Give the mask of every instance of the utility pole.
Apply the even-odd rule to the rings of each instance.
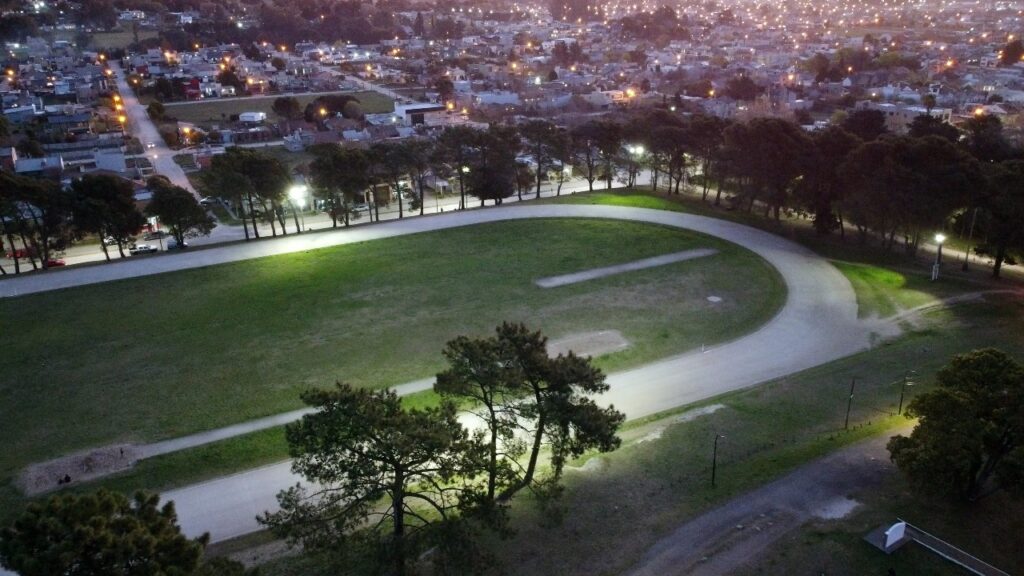
[[[851,385],[849,394],[845,420],[844,429],[848,430],[849,424],[849,419],[852,406],[852,402],[854,395],[855,385],[858,378],[854,376],[851,381]]]
[[[716,433],[714,438],[713,451],[712,473],[711,478],[711,484],[713,488],[716,486],[717,456],[717,446],[719,438],[724,438],[724,436]]]

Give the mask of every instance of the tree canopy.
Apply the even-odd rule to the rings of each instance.
[[[408,563],[433,541],[434,530],[455,519],[466,489],[460,478],[473,476],[478,468],[479,446],[458,421],[454,405],[448,401],[433,409],[405,410],[394,391],[370,391],[339,384],[331,390],[311,390],[302,395],[303,402],[317,410],[285,428],[290,454],[294,459],[292,469],[317,487],[296,486],[279,494],[280,512],[262,515],[259,520],[279,534],[312,550],[327,550],[343,555],[375,550],[390,563],[390,572],[405,575]]]
[[[995,349],[984,349],[957,356],[937,374],[938,388],[915,398],[908,407],[907,416],[920,421],[908,438],[898,434],[889,441],[888,448],[893,460],[914,486],[926,491],[973,501],[996,488],[1024,490],[1024,368],[1007,354]]]
[[[64,575],[87,576],[137,575],[192,575],[209,574],[201,563],[203,550],[208,540],[208,535],[192,540],[181,534],[172,501],[160,506],[158,495],[138,493],[130,500],[122,494],[102,490],[89,494],[61,494],[52,496],[44,502],[32,503],[10,526],[0,530],[0,565],[17,572],[22,576],[47,576]],[[225,568],[240,570],[240,567],[221,564]]]
[[[192,193],[172,183],[163,176],[155,176],[148,179],[147,184],[152,192],[152,198],[146,209],[146,213],[156,217],[167,226],[179,246],[185,246],[185,238],[191,238],[209,234],[216,225],[215,221],[198,202]]]

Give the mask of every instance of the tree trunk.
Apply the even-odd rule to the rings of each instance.
[[[1004,244],[1000,244],[997,249],[995,256],[992,276],[996,279],[1000,278],[1001,267],[1005,259],[1006,255],[1006,247]]]
[[[393,497],[394,523],[393,540],[394,552],[395,572],[397,576],[404,576],[406,570],[405,561],[404,538],[405,534],[404,525],[404,477],[402,467],[396,467],[393,488],[394,493]]]
[[[417,179],[417,184],[419,191],[420,215],[423,216],[424,214],[425,197],[423,181],[423,177]]]
[[[7,238],[11,248],[12,256],[14,256],[16,249],[13,236],[9,230],[5,230]],[[19,258],[13,258],[15,274],[20,274],[20,267]]]
[[[272,205],[275,214],[282,230],[282,235],[287,236],[286,226],[286,222],[282,206],[275,201],[272,201]]]
[[[464,210],[466,207],[465,199],[466,201],[464,186],[464,179],[463,172],[460,165],[458,175],[459,173],[459,181],[460,195],[459,210]]]
[[[270,224],[272,229],[272,237],[276,237],[277,235],[276,231],[275,216],[272,212],[267,219]],[[260,204],[264,215],[268,214],[267,213],[267,207],[265,203],[261,200]],[[271,207],[271,212],[273,211],[273,207]]]
[[[545,423],[545,418],[543,412],[539,417],[537,423],[537,429],[535,432],[530,458],[527,468],[521,483],[522,486],[527,486],[531,483],[536,470],[538,458],[542,443]]]
[[[541,196],[541,189],[542,167],[538,156],[538,164],[536,182],[536,197],[538,200]]]
[[[260,236],[257,225],[257,217],[254,210],[253,205],[253,198],[251,193],[247,191],[246,195],[248,204],[249,212],[249,217],[252,223],[254,238],[259,239]]]
[[[725,175],[721,175],[718,180],[717,184],[716,197],[714,202],[714,206],[719,207],[720,203],[722,192],[723,183],[725,179]]]
[[[710,175],[710,162],[706,160],[702,164],[702,170],[703,174],[702,183],[702,200],[706,202],[709,192],[709,182],[708,182]]]
[[[489,459],[488,474],[487,497],[489,502],[493,502],[495,498],[496,487],[498,430],[496,414],[493,406],[488,405],[488,409],[490,416],[490,430],[491,436],[489,444]]]
[[[299,222],[298,212],[293,203],[292,206],[294,223],[296,231],[296,234],[300,234],[301,230]]]
[[[106,262],[110,262],[111,260],[106,243],[101,233],[101,247],[105,257]]]
[[[399,210],[399,219],[403,219],[403,197],[402,199],[403,193],[397,180],[395,183],[395,190],[397,194],[398,198]]]
[[[28,240],[25,235],[23,227],[19,230],[19,234],[21,238],[23,248],[28,256],[33,270],[37,270],[38,266],[36,265],[35,258],[30,251],[30,245]]]

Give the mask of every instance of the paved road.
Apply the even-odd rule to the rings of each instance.
[[[856,504],[848,499],[850,494],[876,487],[895,472],[895,467],[889,460],[885,445],[890,435],[884,435],[852,446],[808,464],[780,479],[734,499],[723,505],[687,522],[650,548],[629,576],[713,576],[730,573],[740,567],[757,561],[758,555],[789,532],[815,517],[826,518],[841,515]]]
[[[868,348],[871,330],[857,320],[855,294],[846,279],[829,264],[803,247],[782,238],[738,224],[685,214],[643,209],[602,206],[549,205],[545,206],[516,206],[383,223],[377,226],[329,234],[310,235],[184,254],[166,258],[82,270],[106,276],[79,278],[84,282],[103,281],[116,271],[118,276],[127,277],[301,250],[471,224],[534,217],[593,217],[640,221],[696,230],[743,245],[763,257],[779,271],[788,286],[788,298],[780,313],[756,332],[710,350],[690,352],[629,371],[609,375],[610,391],[603,399],[636,418],[799,371]],[[290,474],[287,462],[165,493],[165,498],[176,501],[181,524],[186,533],[194,536],[209,530],[215,542],[257,530],[255,511],[276,509],[276,492],[300,480]]]

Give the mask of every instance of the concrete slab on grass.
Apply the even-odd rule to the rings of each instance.
[[[543,288],[553,288],[582,282],[609,276],[661,266],[716,254],[718,250],[703,248],[683,251],[639,260],[622,264],[592,269],[569,274],[538,279],[534,283]]]

